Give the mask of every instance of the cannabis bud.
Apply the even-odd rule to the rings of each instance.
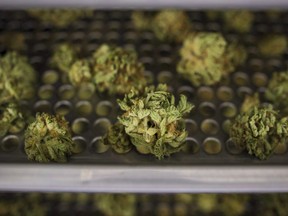
[[[253,24],[254,18],[254,16],[252,12],[244,10],[229,10],[223,12],[223,17],[227,27],[241,33],[244,33],[249,32]]]
[[[91,10],[68,9],[67,9],[32,9],[28,11],[30,15],[36,18],[37,18],[43,22],[52,24],[58,27],[63,27],[67,26],[78,19],[85,17],[90,17],[93,15],[93,11]]]
[[[92,82],[92,71],[91,66],[88,60],[76,60],[72,65],[68,73],[68,76],[70,81],[72,85],[77,86],[83,85],[83,84]]]
[[[40,162],[47,162],[51,161],[60,162],[66,162],[69,155],[71,155],[71,151],[73,146],[73,143],[70,130],[69,131],[68,122],[61,116],[54,116],[44,113],[37,113],[35,121],[30,124],[27,128],[25,132],[25,151],[27,155],[29,160],[34,160]]]
[[[279,56],[283,54],[286,50],[288,46],[287,43],[288,45],[287,39],[285,35],[270,35],[263,37],[260,41],[259,39],[258,46],[259,52],[263,55],[269,57]]]
[[[288,99],[287,101],[288,93],[288,71],[284,71],[286,72],[273,73],[273,75],[268,84],[268,86],[265,92],[265,96],[268,100],[272,102],[274,106],[278,109],[284,114],[288,114]]]
[[[0,59],[0,104],[15,100],[20,100],[31,99],[34,95],[35,92],[34,87],[36,80],[36,75],[34,70],[25,57],[14,52],[9,52]]]
[[[248,111],[244,113],[239,114],[234,121],[231,126],[230,132],[230,136],[236,144],[247,150],[249,154],[254,155],[260,159],[263,160],[267,159],[273,152],[279,143],[283,143],[288,136],[288,118],[281,118],[277,111],[273,110],[272,106],[262,107],[257,106],[252,108]]]
[[[126,134],[124,125],[120,124],[122,123],[117,122],[109,128],[108,132],[103,136],[101,141],[102,141],[103,144],[111,146],[111,148],[115,151],[120,154],[126,153],[130,151],[132,147],[130,140],[128,135]]]
[[[223,58],[226,46],[226,42],[222,35],[217,33],[199,33],[190,35],[183,41],[183,46],[180,51],[181,59],[177,66],[177,71],[185,78],[189,80],[192,84],[196,86],[203,85],[212,85],[220,81],[223,73]]]
[[[10,102],[12,103],[7,103],[0,105],[0,137],[6,135],[7,132],[9,131],[13,133],[16,133],[20,131],[25,127],[25,122],[22,113],[21,113],[17,104]]]
[[[180,95],[180,100],[178,105],[175,105],[175,99],[173,95],[167,91],[167,86],[162,84],[156,87],[146,87],[144,92],[142,94],[135,90],[131,90],[129,94],[126,94],[123,100],[118,100],[119,107],[125,112],[118,119],[120,123],[124,125],[125,131],[129,136],[132,143],[138,151],[144,154],[150,153],[155,155],[158,159],[162,159],[164,156],[168,156],[173,153],[180,151],[185,141],[187,134],[183,120],[183,115],[190,112],[193,107],[193,105],[187,102],[187,98],[183,95]]]
[[[243,112],[247,112],[254,107],[256,107],[260,105],[260,101],[258,93],[253,94],[255,95],[246,95],[244,100],[241,106],[240,111]]]
[[[158,39],[164,41],[175,41],[177,42],[182,41],[187,36],[191,29],[191,25],[189,17],[187,16],[185,12],[177,10],[164,10],[157,13],[154,16],[150,14],[152,13],[137,11],[132,14],[132,19],[135,27],[140,30],[152,30],[155,34]]]
[[[96,89],[100,92],[106,91],[110,94],[123,94],[128,93],[131,89],[133,87],[137,89],[143,89],[146,84],[144,73],[144,68],[143,64],[138,61],[137,55],[135,51],[124,50],[123,48],[119,47],[115,47],[104,44],[97,49],[93,55],[94,64],[93,69],[94,74],[93,81],[95,84]]]
[[[65,73],[68,73],[72,65],[77,59],[77,49],[73,46],[69,44],[65,43],[61,44],[59,44],[59,45],[55,47],[52,58],[51,59],[51,63],[52,65],[60,70]]]
[[[0,39],[0,47],[3,47],[9,50],[13,50],[17,51],[25,49],[26,45],[25,42],[25,38],[24,34],[17,32],[1,32]]]

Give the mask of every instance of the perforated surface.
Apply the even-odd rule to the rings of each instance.
[[[224,28],[220,21],[209,21],[204,12],[194,11],[189,13],[192,21],[194,30],[199,31],[221,31],[228,40],[236,37],[246,46],[249,54],[247,64],[240,67],[228,78],[213,87],[203,86],[196,88],[176,74],[176,64],[179,59],[178,52],[180,45],[162,42],[156,39],[151,31],[137,32],[134,28],[130,18],[131,11],[95,11],[93,18],[79,20],[65,28],[57,28],[47,24],[43,24],[36,20],[31,18],[24,11],[0,11],[0,31],[14,31],[21,32],[25,35],[28,48],[24,51],[39,74],[39,81],[37,97],[33,103],[26,104],[35,112],[40,111],[63,114],[71,124],[75,144],[75,154],[70,158],[70,163],[121,164],[141,164],[145,165],[162,164],[175,164],[179,165],[196,164],[239,164],[243,165],[256,164],[288,164],[287,144],[281,143],[276,150],[275,155],[266,161],[260,161],[252,157],[235,146],[228,136],[229,121],[236,116],[244,95],[259,92],[262,96],[272,72],[286,70],[288,63],[288,52],[279,58],[265,59],[259,55],[256,45],[259,36],[268,33],[282,33],[287,35],[288,13],[282,13],[278,19],[270,21],[264,12],[256,12],[256,21],[250,34],[238,35],[234,32]],[[69,42],[83,47],[83,56],[87,56],[103,43],[112,43],[130,49],[134,48],[138,53],[140,61],[144,63],[147,77],[152,85],[162,82],[168,83],[171,91],[177,96],[181,93],[185,94],[197,107],[185,118],[189,135],[184,151],[173,155],[161,161],[157,160],[151,155],[141,155],[134,150],[124,155],[119,155],[115,153],[106,146],[101,146],[98,141],[110,124],[115,122],[119,110],[115,98],[104,94],[89,94],[89,89],[85,89],[85,93],[77,91],[73,86],[61,79],[61,73],[50,66],[48,61],[53,47],[61,42]],[[0,139],[0,162],[28,162],[23,149],[23,133],[18,134],[10,134]],[[0,52],[5,54],[6,50],[3,47]]]

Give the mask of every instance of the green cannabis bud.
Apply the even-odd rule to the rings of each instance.
[[[15,100],[23,100],[30,99],[34,96],[35,92],[34,88],[36,81],[36,74],[33,68],[28,62],[27,58],[14,52],[8,52],[6,55],[0,58],[0,104]]]
[[[53,54],[51,58],[51,64],[55,67],[67,74],[69,71],[72,65],[77,59],[77,49],[73,46],[69,44],[65,43],[61,44],[59,44],[59,45],[55,47]]]
[[[36,120],[30,124],[27,128],[25,132],[25,151],[27,155],[29,160],[34,160],[40,162],[48,162],[52,161],[59,162],[66,162],[69,155],[71,155],[73,144],[72,138],[70,130],[68,126],[68,122],[61,116],[54,116],[44,113],[38,113],[36,116]]]
[[[78,60],[73,63],[68,73],[68,75],[70,82],[73,86],[78,86],[82,85],[86,83],[91,83],[92,81],[92,69],[90,64],[88,60],[84,59],[86,60]]]
[[[254,155],[262,160],[269,158],[272,153],[279,143],[284,143],[286,138],[288,137],[288,117],[282,118],[280,117],[277,111],[273,110],[272,106],[262,107],[257,106],[252,108],[248,111],[244,113],[240,113],[233,122],[231,126],[230,132],[230,136],[236,144],[247,150],[250,155]]]
[[[149,15],[149,12],[138,11],[134,11],[132,14],[132,21],[136,29],[141,30],[145,30],[150,29],[151,24],[153,20],[153,15],[152,17],[150,13]]]
[[[184,40],[183,45],[180,51],[181,59],[177,66],[178,73],[191,82],[194,86],[205,85],[212,85],[220,81],[222,77],[223,73],[223,58],[226,47],[226,42],[222,35],[217,33],[200,33],[196,34],[191,34]]]
[[[287,49],[288,45],[287,39],[285,35],[270,35],[263,37],[260,41],[259,39],[258,46],[259,51],[263,56],[272,57],[276,57],[282,55]]]
[[[124,94],[129,92],[133,88],[139,89],[143,89],[146,84],[146,80],[144,74],[144,68],[143,64],[139,62],[136,52],[132,51],[126,50],[120,47],[115,47],[104,44],[98,48],[93,55],[93,59],[94,63],[93,70],[94,75],[93,79],[96,89],[100,92],[107,92],[110,94]]]
[[[123,125],[118,122],[117,122],[109,128],[108,132],[103,136],[101,141],[102,141],[103,144],[111,146],[112,149],[116,152],[120,154],[126,153],[130,151],[132,147],[130,140],[128,135],[126,134],[124,125]]]
[[[0,105],[0,137],[6,135],[7,132],[9,131],[13,133],[16,133],[22,130],[25,126],[25,122],[23,116],[23,114],[21,113],[17,104],[10,102],[12,103],[8,103]]]
[[[229,11],[224,11],[223,14],[224,21],[227,27],[241,33],[246,33],[250,31],[253,24],[254,18],[254,16],[252,12],[244,10],[227,10]]]
[[[0,34],[0,47],[3,47],[9,50],[13,50],[18,51],[25,49],[26,45],[25,42],[25,38],[24,34],[17,32],[4,32]]]
[[[241,106],[240,111],[243,112],[247,112],[254,107],[256,107],[260,105],[260,101],[259,96],[256,92],[254,95],[246,95],[244,100]]]
[[[187,36],[191,29],[191,25],[189,17],[187,16],[185,12],[176,10],[163,10],[156,15],[152,23],[152,29],[159,40],[168,41],[177,41],[175,42],[183,41],[183,39]]]
[[[93,15],[93,11],[91,10],[70,9],[69,9],[32,9],[28,11],[30,15],[46,23],[52,24],[57,27],[65,27],[67,26],[78,19],[85,17],[90,17]]]
[[[95,199],[95,204],[102,213],[106,216],[116,216],[114,215],[121,216],[132,216],[136,215],[136,196],[131,194],[96,194]]]
[[[193,105],[187,102],[186,96],[180,94],[180,100],[177,106],[175,103],[175,99],[173,95],[167,91],[167,86],[163,84],[156,87],[146,87],[144,92],[142,94],[135,90],[131,90],[129,94],[126,94],[123,100],[118,100],[119,107],[125,112],[118,118],[119,122],[125,126],[125,131],[129,136],[132,143],[138,151],[144,154],[148,154],[150,153],[154,155],[159,159],[161,159],[173,153],[180,151],[184,143],[187,136],[187,132],[185,129],[185,124],[183,120],[183,115],[190,112],[193,107]]]
[[[286,72],[273,73],[273,75],[268,84],[268,86],[265,92],[265,96],[268,100],[272,102],[275,107],[281,111],[281,114],[288,114],[288,103],[287,99],[288,95],[288,71],[284,71]]]

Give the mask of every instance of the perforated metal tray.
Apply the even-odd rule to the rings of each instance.
[[[213,170],[222,170],[222,165],[229,166],[232,172],[238,169],[245,172],[246,168],[258,170],[258,165],[262,167],[275,165],[271,169],[285,169],[288,164],[287,144],[281,143],[274,154],[268,161],[261,161],[250,156],[245,152],[235,146],[229,139],[227,132],[227,122],[236,115],[244,95],[259,91],[261,97],[272,72],[287,69],[287,52],[280,58],[265,59],[259,55],[256,45],[258,38],[265,34],[272,33],[281,33],[287,35],[288,13],[283,12],[277,20],[270,20],[264,12],[255,12],[256,17],[253,29],[249,34],[240,35],[225,28],[219,20],[210,22],[203,11],[189,12],[195,31],[213,31],[222,32],[228,40],[238,38],[247,48],[249,56],[246,64],[239,68],[230,77],[213,87],[203,86],[196,88],[176,74],[176,64],[179,59],[178,52],[180,45],[171,43],[159,42],[151,31],[137,32],[133,27],[130,11],[94,11],[94,17],[80,20],[65,28],[57,28],[29,17],[24,11],[0,11],[0,31],[15,31],[23,33],[26,38],[27,48],[24,52],[39,74],[38,96],[34,102],[26,104],[35,112],[42,111],[54,113],[66,113],[65,117],[71,124],[73,132],[73,138],[76,144],[75,153],[69,160],[69,164],[83,164],[92,166],[93,171],[96,166],[109,165],[113,168],[117,167],[135,169],[139,166],[158,172],[164,167],[173,173],[179,170],[201,170],[201,166],[219,166]],[[186,118],[187,129],[189,134],[185,151],[174,154],[170,157],[163,160],[158,160],[152,155],[141,155],[134,150],[124,155],[116,154],[105,146],[101,146],[98,141],[110,124],[115,122],[119,109],[116,102],[116,98],[103,94],[95,94],[90,97],[75,90],[72,86],[61,79],[61,73],[50,66],[48,60],[51,55],[53,47],[62,42],[70,42],[83,48],[83,56],[87,56],[103,43],[115,44],[127,48],[135,49],[139,56],[140,61],[144,63],[147,76],[153,85],[162,82],[168,83],[171,91],[177,96],[181,93],[186,94],[189,100],[197,106]],[[16,174],[19,166],[10,165],[16,163],[27,164],[27,170],[33,171],[33,166],[42,167],[28,161],[23,149],[23,133],[8,135],[0,139],[0,167],[8,166],[6,176],[14,166]],[[65,166],[61,164],[50,167],[44,166],[48,173]],[[56,74],[60,75],[58,81],[51,83],[47,77]],[[133,171],[125,177],[133,179]],[[278,173],[288,176],[287,171]],[[2,48],[1,53],[5,53],[6,49]],[[238,172],[239,176],[244,175]]]

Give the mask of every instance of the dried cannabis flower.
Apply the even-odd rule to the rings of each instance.
[[[203,85],[212,85],[220,81],[223,74],[223,57],[225,50],[226,46],[226,42],[222,35],[217,33],[199,33],[189,35],[184,41],[183,46],[180,51],[181,59],[177,66],[177,71],[185,78],[189,80],[192,84],[196,86]]]
[[[73,143],[70,131],[68,126],[68,122],[63,117],[59,116],[54,116],[44,113],[38,113],[34,122],[29,125],[25,132],[25,151],[28,156],[28,160],[34,160],[40,162],[47,162],[51,161],[60,162],[67,162],[67,157],[71,154]]]
[[[252,12],[244,10],[229,10],[223,12],[223,17],[227,27],[241,33],[244,33],[249,32],[253,24],[254,18],[254,16]]]
[[[287,39],[285,35],[269,35],[267,36],[266,36],[259,41],[258,46],[259,52],[263,55],[268,57],[272,57],[274,56],[276,57],[282,55],[287,49],[288,45]]]
[[[256,107],[260,105],[260,101],[258,93],[253,94],[255,95],[246,95],[244,100],[241,106],[241,107],[240,111],[243,112],[247,112],[254,107]]]
[[[68,73],[68,76],[70,81],[72,85],[77,86],[83,85],[83,84],[92,82],[92,71],[91,66],[88,60],[78,60],[73,63]]]
[[[286,72],[273,73],[273,75],[268,84],[268,88],[267,88],[265,93],[265,97],[272,102],[275,107],[281,111],[281,114],[288,114],[288,99],[287,101],[288,93],[288,71],[284,71]]]
[[[0,47],[3,47],[9,50],[13,50],[17,51],[25,49],[26,45],[25,42],[25,38],[24,34],[17,32],[4,32],[0,34]]]
[[[70,44],[62,43],[64,44],[60,44],[56,47],[55,47],[53,55],[51,59],[51,64],[65,73],[68,73],[72,65],[77,59],[77,49],[71,45]]]
[[[115,151],[120,154],[126,153],[130,151],[132,147],[129,137],[125,132],[125,128],[124,125],[123,125],[118,122],[117,122],[109,128],[108,132],[103,136],[101,141],[103,144],[111,146],[111,148]]]
[[[95,84],[96,89],[100,92],[106,91],[110,94],[124,94],[129,92],[133,87],[137,89],[143,89],[146,84],[146,80],[144,74],[144,68],[143,64],[138,61],[137,55],[135,51],[124,50],[123,48],[119,47],[115,47],[104,44],[97,49],[93,55],[94,64],[93,69],[94,75],[93,80]]]
[[[234,121],[231,126],[230,132],[230,136],[236,144],[242,147],[242,148],[246,148],[249,154],[254,155],[260,159],[263,160],[267,159],[273,152],[279,143],[284,143],[286,138],[288,137],[288,118],[281,118],[277,111],[273,110],[272,106],[264,107],[258,107],[260,106],[251,108],[249,111],[239,114]]]
[[[167,91],[167,86],[162,84],[157,87],[146,87],[143,94],[141,94],[137,91],[131,90],[129,94],[126,94],[123,100],[117,100],[120,107],[125,113],[118,118],[119,122],[125,126],[125,131],[129,136],[132,143],[138,151],[144,154],[150,153],[155,155],[158,159],[162,159],[164,156],[168,156],[173,153],[180,151],[187,136],[187,133],[185,129],[185,124],[182,120],[184,114],[190,112],[193,107],[193,105],[187,102],[187,98],[183,95],[180,95],[180,100],[177,106],[175,104],[175,99],[173,95]]]
[[[146,12],[140,11],[134,11],[132,14],[132,20],[134,25],[136,29],[143,30],[150,29],[151,24],[153,20],[153,17]]]
[[[43,22],[52,24],[58,27],[63,27],[67,26],[78,19],[85,17],[90,17],[93,15],[93,11],[91,10],[68,9],[67,9],[32,9],[28,11],[30,15],[36,18],[37,18]]]
[[[21,100],[30,99],[34,96],[35,92],[34,88],[36,80],[36,75],[34,70],[25,57],[20,55],[15,52],[9,52],[0,59],[0,104],[15,100]]]
[[[191,25],[189,17],[187,16],[185,12],[181,11],[173,10],[165,10],[160,12],[159,12],[155,17],[152,23],[152,28],[154,32],[158,39],[165,41],[177,41],[175,42],[183,41],[190,31],[191,29]]]
[[[0,137],[6,135],[7,132],[9,131],[13,133],[16,133],[22,130],[25,126],[25,122],[22,114],[19,109],[19,108],[16,104],[11,102],[12,103],[8,103],[0,105]]]

